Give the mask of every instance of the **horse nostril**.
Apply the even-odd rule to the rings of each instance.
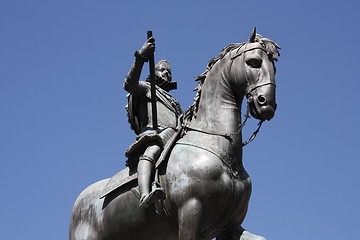
[[[262,105],[264,105],[266,103],[266,99],[263,95],[259,95],[257,98],[258,103]]]

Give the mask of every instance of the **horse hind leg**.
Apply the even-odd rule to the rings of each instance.
[[[101,233],[98,222],[101,215],[102,209],[102,202],[99,198],[101,192],[108,180],[106,179],[93,184],[87,188],[80,194],[75,203],[72,211],[71,216],[69,230],[69,240],[101,240],[102,238],[99,233]]]
[[[70,231],[69,238],[69,240],[96,240],[100,239],[100,236],[98,236],[98,232],[95,229],[91,224],[92,223],[79,223],[73,231]]]
[[[240,226],[238,226],[234,228],[223,232],[218,236],[217,235],[216,240],[266,240],[264,237],[250,233]]]
[[[193,198],[185,202],[179,209],[178,215],[179,229],[179,240],[186,240],[190,239],[195,240],[200,240],[200,223],[202,212],[202,206],[199,200]]]
[[[78,207],[73,210],[70,222],[69,235],[69,240],[97,240],[101,239],[99,235],[99,232],[96,225],[96,221],[94,221],[93,210],[87,206],[87,208],[84,207],[86,206],[81,206],[84,204],[79,204],[76,206]]]

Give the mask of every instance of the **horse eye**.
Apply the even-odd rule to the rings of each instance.
[[[256,68],[260,68],[262,63],[260,60],[256,59],[251,59],[246,62],[250,67]]]

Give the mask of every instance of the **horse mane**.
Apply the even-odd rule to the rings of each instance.
[[[241,43],[230,44],[223,48],[219,55],[215,56],[209,61],[207,65],[207,69],[201,74],[195,77],[195,81],[200,81],[195,88],[196,94],[194,98],[194,102],[188,109],[185,113],[184,118],[185,125],[190,122],[194,117],[195,119],[197,113],[200,100],[202,87],[208,74],[214,65],[226,55],[226,54],[235,49],[239,49],[249,42],[243,42]],[[262,37],[260,34],[256,34],[254,41],[259,43],[263,46],[267,53],[269,58],[273,62],[274,68],[275,66],[274,61],[278,61],[278,56],[280,56],[278,49],[280,49],[279,45],[274,42],[274,41],[267,38]]]

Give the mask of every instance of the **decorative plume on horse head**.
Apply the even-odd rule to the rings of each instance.
[[[129,167],[121,171],[112,178],[103,180],[93,184],[84,190],[76,200],[71,216],[69,236],[70,240],[91,239],[145,239],[167,240],[172,239],[212,239],[216,237],[218,240],[235,239],[259,240],[264,238],[246,231],[241,225],[245,218],[251,193],[251,180],[243,165],[242,153],[243,149],[242,129],[250,114],[261,122],[273,119],[277,106],[275,96],[275,62],[278,58],[280,48],[275,42],[256,33],[255,28],[248,42],[227,45],[220,54],[209,61],[205,72],[196,77],[199,82],[193,105],[186,111],[183,122],[181,121],[182,109],[176,100],[168,93],[172,88],[164,89],[156,85],[156,81],[139,81],[141,70],[145,62],[150,60],[150,79],[160,78],[165,87],[171,85],[171,72],[167,63],[152,69],[155,39],[150,35],[141,49],[135,52],[135,61],[125,81],[124,87],[134,99],[129,99],[129,120],[138,136],[133,150],[129,149],[128,155],[138,160],[129,162]],[[242,121],[241,104],[245,96],[248,102],[245,117]],[[152,109],[157,108],[158,113],[155,117]],[[155,183],[150,187],[151,182]]]

